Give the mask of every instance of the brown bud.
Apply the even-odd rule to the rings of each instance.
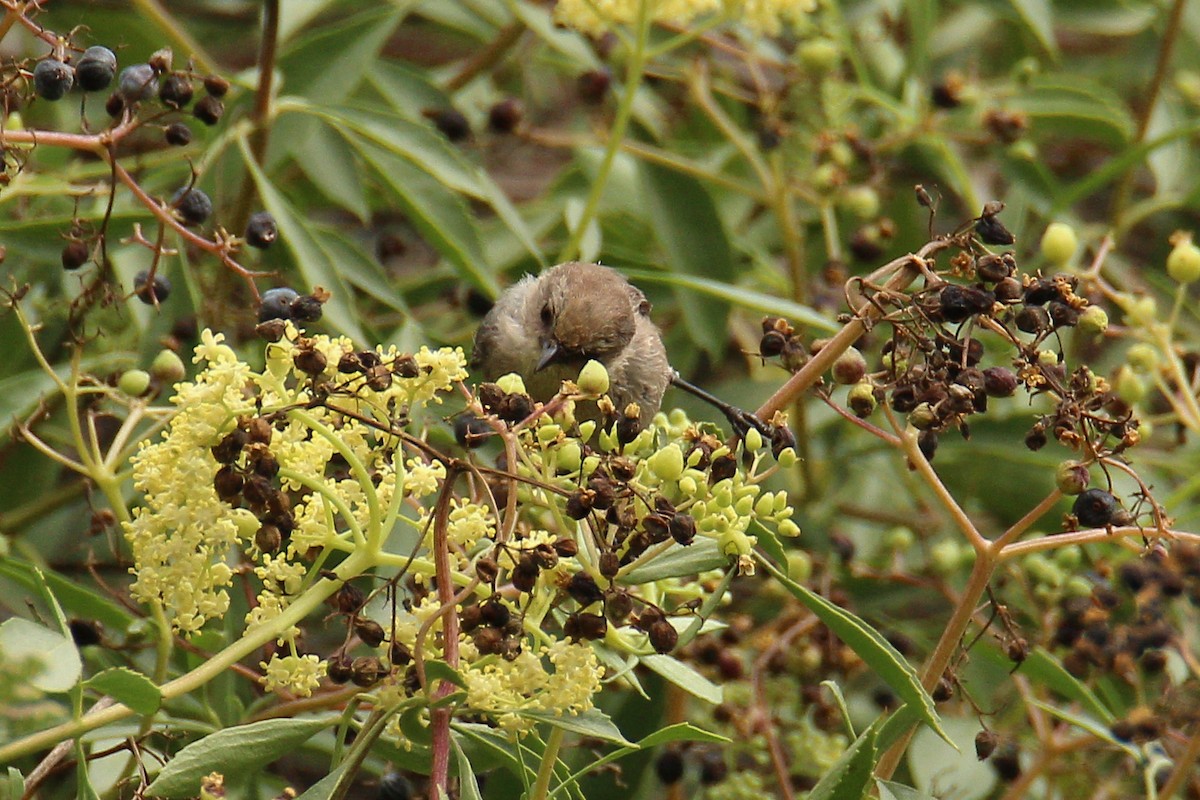
[[[354,630],[356,634],[364,643],[371,647],[378,647],[384,640],[386,635],[384,630],[378,622],[367,618],[357,617],[354,622]]]

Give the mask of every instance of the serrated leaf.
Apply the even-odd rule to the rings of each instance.
[[[72,640],[53,630],[21,617],[15,617],[0,623],[0,652],[7,663],[29,662],[38,666],[23,673],[26,683],[44,692],[66,692],[77,684],[82,674],[82,664],[78,650]]]
[[[807,800],[862,800],[873,781],[873,773],[877,752],[876,741],[879,727],[876,723],[859,736],[813,788],[807,796]]]
[[[639,657],[641,663],[662,677],[695,697],[715,705],[720,704],[723,700],[723,688],[709,680],[689,666],[669,655],[654,654]]]
[[[919,717],[945,740],[946,736],[932,700],[923,687],[914,669],[893,646],[877,631],[855,615],[789,578],[773,564],[760,558],[760,563],[795,597],[819,618],[836,635],[860,657],[897,695],[904,703],[915,711]]]
[[[238,143],[245,163],[267,210],[275,217],[284,245],[292,254],[307,290],[320,286],[329,290],[333,296],[324,306],[323,319],[338,331],[360,344],[366,341],[352,305],[349,287],[345,283],[335,265],[312,235],[308,226],[302,222],[301,217],[255,162],[244,137],[239,137]]]
[[[662,271],[634,270],[622,270],[626,276],[638,283],[652,283],[683,288],[710,295],[741,308],[784,317],[795,323],[834,333],[841,328],[837,323],[809,307],[781,297],[777,297],[731,284],[706,278]]]
[[[728,743],[732,740],[724,736],[696,727],[689,723],[677,723],[651,733],[637,742],[638,748],[643,749],[653,748],[665,744],[683,741],[719,744]]]
[[[718,281],[734,274],[732,249],[710,194],[698,180],[675,170],[644,161],[638,166],[651,225],[660,246],[666,254],[669,272]],[[677,286],[676,294],[683,310],[683,319],[692,337],[703,350],[712,353],[724,345],[728,305],[707,294]]]
[[[155,713],[161,705],[162,697],[158,686],[146,676],[124,667],[115,667],[100,672],[88,679],[84,685],[102,694],[110,696],[115,700],[131,708],[139,714],[148,715]]]
[[[320,718],[304,719],[272,719],[224,729],[186,746],[168,762],[147,789],[145,794],[171,798],[193,796],[197,793],[200,780],[212,771],[228,774],[246,775],[283,756],[295,751],[316,733],[336,723],[339,716],[331,715]]]
[[[525,711],[513,712],[522,717],[547,723],[564,730],[624,746],[635,746],[620,731],[610,718],[599,709],[594,708],[576,715],[566,713],[559,715],[547,712]]]
[[[617,579],[620,583],[628,585],[639,585],[664,579],[691,575],[728,566],[730,558],[720,551],[718,543],[714,539],[698,538],[691,545],[685,546],[673,547],[641,566],[637,567]]]

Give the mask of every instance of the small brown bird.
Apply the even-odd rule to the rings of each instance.
[[[632,402],[640,406],[640,421],[645,425],[659,409],[666,387],[674,378],[659,331],[649,318],[650,304],[643,294],[614,269],[591,263],[567,262],[536,276],[527,276],[504,292],[489,312],[476,333],[471,364],[489,381],[511,372],[521,375],[532,398],[545,401],[558,392],[563,380],[574,380],[589,358],[605,365],[610,377],[609,395],[619,411]]]

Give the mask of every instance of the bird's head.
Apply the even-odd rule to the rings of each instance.
[[[618,272],[596,264],[570,262],[556,267],[542,275],[530,306],[530,313],[537,316],[532,325],[539,333],[541,352],[537,368],[541,370],[553,364],[582,364],[590,358],[604,362],[619,353],[631,340],[635,331],[637,310],[631,301],[629,284]]]

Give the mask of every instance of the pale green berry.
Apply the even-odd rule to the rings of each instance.
[[[562,428],[556,424],[546,424],[540,426],[537,430],[537,437],[540,444],[544,447],[556,442],[562,433]]]
[[[1059,362],[1058,354],[1052,350],[1048,349],[1043,349],[1038,351],[1037,356],[1038,361],[1041,365],[1051,367],[1056,366]]]
[[[1090,482],[1090,473],[1086,466],[1075,460],[1065,460],[1058,465],[1055,478],[1057,488],[1065,495],[1077,495],[1082,493],[1088,486]]]
[[[237,534],[240,539],[252,541],[255,535],[262,523],[258,519],[249,509],[242,508],[232,510],[233,520],[237,529]]]
[[[1068,545],[1058,549],[1054,555],[1055,562],[1064,569],[1071,570],[1076,569],[1082,563],[1083,553],[1082,549],[1077,545]]]
[[[500,389],[507,394],[526,394],[527,392],[523,379],[519,374],[513,373],[509,373],[499,378],[496,382]]]
[[[608,392],[610,385],[610,381],[608,372],[604,365],[595,360],[589,360],[580,371],[576,382],[581,391],[588,394],[598,396]]]
[[[1078,239],[1074,230],[1071,226],[1061,222],[1054,222],[1047,227],[1041,240],[1040,246],[1042,255],[1050,264],[1060,267],[1068,265],[1072,260],[1078,247]]]
[[[957,543],[952,540],[943,540],[934,544],[930,550],[930,567],[936,573],[943,576],[951,574],[957,570],[959,563],[959,555]]]
[[[789,447],[780,452],[776,460],[779,466],[783,469],[789,469],[795,466],[799,458],[794,448]]]
[[[581,440],[586,441],[590,440],[597,427],[597,422],[593,420],[588,420],[579,424],[578,428],[579,432],[579,436]],[[587,471],[589,472],[594,471],[594,467]]]
[[[1122,295],[1118,300],[1129,324],[1135,327],[1144,327],[1156,322],[1158,312],[1156,300],[1150,296],[1143,296],[1137,297],[1130,295]]]
[[[1099,336],[1107,330],[1109,322],[1108,316],[1104,309],[1095,305],[1090,305],[1081,312],[1077,324],[1077,329],[1088,335]]]
[[[1090,597],[1094,591],[1091,583],[1086,577],[1076,575],[1069,578],[1063,588],[1064,594],[1070,597]]]
[[[915,428],[919,430],[927,430],[933,427],[937,421],[937,416],[931,405],[927,402],[922,402],[915,407],[909,414],[907,418],[909,423]]]
[[[844,172],[834,164],[827,163],[821,165],[811,173],[810,180],[814,189],[820,192],[828,192],[835,188],[844,178]]]
[[[763,438],[761,433],[755,428],[751,428],[746,434],[744,441],[746,452],[754,452],[760,450],[763,445]]]
[[[1171,278],[1180,283],[1185,284],[1194,282],[1200,278],[1200,248],[1188,237],[1174,246],[1166,261],[1167,272]]]
[[[794,582],[803,582],[811,578],[813,565],[811,557],[804,551],[796,550],[788,551],[787,564],[787,574]]]
[[[132,397],[139,397],[146,393],[150,386],[151,379],[150,375],[147,371],[138,369],[128,370],[122,374],[118,380],[117,388],[123,393]]]
[[[1119,398],[1128,405],[1135,405],[1145,397],[1147,390],[1146,385],[1142,378],[1138,375],[1127,365],[1122,365],[1115,376],[1114,387]]]
[[[829,38],[819,37],[802,42],[797,48],[796,53],[802,65],[808,70],[815,73],[825,73],[837,67],[841,58],[841,51],[836,42]]]
[[[854,164],[856,157],[854,149],[845,141],[835,141],[830,146],[828,151],[830,159],[833,163],[843,168],[847,168]]]
[[[861,381],[853,386],[848,393],[848,405],[860,419],[871,415],[878,403],[874,393],[874,387],[870,381]]]
[[[898,526],[893,528],[885,535],[884,542],[884,546],[891,551],[899,552],[906,551],[914,545],[915,541],[915,537],[913,531],[909,528],[905,526]]]
[[[848,188],[843,194],[841,200],[842,206],[853,215],[860,219],[871,219],[878,215],[880,208],[880,199],[876,190],[871,187],[861,185]]]
[[[684,460],[681,448],[676,443],[671,443],[657,451],[646,460],[649,468],[661,481],[675,481],[681,477],[684,467]]]
[[[163,349],[155,358],[151,365],[150,372],[156,378],[165,383],[174,383],[184,378],[186,374],[186,368],[180,356],[172,350]]]
[[[785,519],[778,523],[777,530],[780,536],[791,538],[798,537],[802,531],[795,522],[789,519]]]
[[[1136,371],[1142,373],[1152,373],[1158,368],[1160,358],[1158,349],[1148,343],[1139,343],[1133,345],[1127,350],[1125,359],[1127,364]]]
[[[574,441],[567,441],[557,449],[557,469],[561,472],[572,473],[578,470],[582,463],[582,450],[578,442]]]
[[[699,487],[696,480],[690,476],[686,475],[680,479],[679,484],[680,491],[684,493],[687,496],[693,496],[696,494]]]

